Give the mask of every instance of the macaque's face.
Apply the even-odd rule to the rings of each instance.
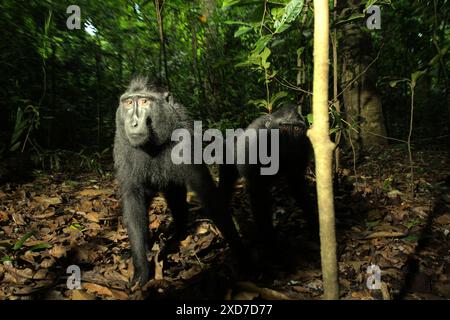
[[[279,134],[281,139],[286,139],[284,138],[293,139],[302,139],[306,134],[307,127],[305,123],[298,114],[288,110],[290,112],[275,114],[273,115],[268,127],[268,128],[273,129],[279,129]]]
[[[151,128],[150,110],[156,106],[157,97],[148,92],[143,92],[141,93],[136,93],[124,94],[120,99],[120,104],[122,119],[123,119],[126,136],[132,146],[136,147],[143,145],[150,140]]]

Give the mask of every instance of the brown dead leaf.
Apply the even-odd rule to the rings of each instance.
[[[74,260],[77,263],[89,263],[94,264],[97,260],[101,258],[107,250],[106,246],[90,243],[88,243],[81,246],[74,247],[73,250],[75,251]]]
[[[8,275],[11,276],[11,282],[19,284],[24,282],[27,279],[32,279],[34,273],[32,269],[30,268],[21,269],[15,268],[11,266],[6,265],[5,268],[6,272],[5,277],[5,282],[6,280]]]
[[[232,298],[235,300],[253,300],[259,296],[259,294],[258,292],[244,291],[240,291]]]
[[[85,289],[89,292],[95,293],[100,295],[109,296],[113,296],[112,290],[108,288],[97,284],[91,283],[83,283],[82,286]]]
[[[109,270],[104,273],[104,277],[109,281],[114,282],[128,282],[128,278],[120,273],[114,270]]]
[[[155,272],[154,279],[157,280],[162,280],[164,279],[163,272],[163,260],[159,261],[158,260],[158,255],[157,253],[154,257],[155,267]]]
[[[9,220],[8,213],[3,211],[0,211],[0,221],[5,221]]]
[[[246,291],[254,292],[261,296],[263,299],[272,300],[293,300],[292,298],[285,294],[272,289],[259,287],[253,283],[251,282],[239,282],[238,281],[237,286],[243,290]]]
[[[302,286],[296,285],[290,287],[292,288],[292,289],[297,292],[302,293],[311,293],[311,290]]]
[[[193,240],[191,235],[188,235],[185,239],[180,242],[181,247],[186,248],[188,247]]]
[[[71,299],[74,300],[94,300],[97,298],[93,295],[88,293],[83,290],[77,289],[79,290],[72,290],[72,295]]]
[[[374,299],[368,292],[364,291],[361,291],[357,292],[353,292],[352,291],[351,296],[353,299],[368,300],[374,300]]]
[[[55,259],[51,258],[47,258],[43,260],[40,265],[41,268],[49,268],[53,266],[55,262]]]
[[[102,237],[103,237],[112,241],[115,242],[121,241],[127,238],[128,237],[126,233],[122,233],[114,231],[110,231],[103,234],[102,233]]]
[[[22,260],[26,261],[31,264],[33,265],[35,264],[34,257],[38,256],[40,254],[29,251],[26,251],[21,257]]]
[[[40,196],[36,196],[38,197],[34,197],[34,201],[35,201],[47,207],[51,205],[55,205],[63,203],[61,197],[52,197]]]
[[[450,214],[446,213],[448,214],[444,214],[436,218],[435,221],[436,223],[444,225],[450,224]]]
[[[112,297],[117,300],[127,300],[129,299],[128,294],[124,292],[119,290],[111,289]]]
[[[12,215],[13,221],[18,225],[25,225],[27,224],[22,214],[21,214],[17,212],[13,212]]]
[[[180,274],[179,274],[182,279],[186,280],[190,279],[201,272],[202,268],[198,265],[193,265],[190,269],[181,271]]]
[[[210,228],[208,223],[204,223],[200,224],[197,228],[196,233],[200,235],[203,234],[207,233],[208,232]]]
[[[114,194],[114,190],[112,189],[86,189],[84,190],[79,192],[78,195],[92,198],[102,195],[110,195]]]
[[[48,270],[44,269],[40,269],[33,275],[33,279],[38,280],[43,280],[49,278],[47,277],[48,275]]]
[[[55,215],[55,209],[52,207],[51,207],[47,209],[41,214],[35,215],[33,215],[33,218],[38,219],[46,219]]]
[[[347,288],[350,288],[351,284],[352,283],[348,280],[344,278],[340,279],[339,280],[339,284]]]
[[[58,259],[64,256],[66,256],[67,251],[65,247],[59,245],[55,245],[49,250],[49,254],[54,257]]]
[[[403,237],[407,235],[407,232],[392,232],[381,231],[377,232],[374,232],[366,236],[365,239],[383,238],[390,237]]]
[[[85,215],[85,217],[86,219],[92,222],[98,223],[99,221],[99,214],[96,212],[90,212]]]

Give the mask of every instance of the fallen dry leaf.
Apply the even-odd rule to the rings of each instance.
[[[54,257],[58,259],[64,256],[66,256],[67,252],[66,248],[62,246],[56,245],[49,250],[49,254]]]
[[[78,289],[79,290],[72,290],[72,294],[71,296],[72,300],[95,300],[96,298],[95,296],[82,290]]]
[[[381,231],[377,232],[374,232],[366,236],[365,239],[383,238],[390,237],[403,237],[407,235],[407,232],[390,232]]]
[[[46,206],[61,204],[62,202],[62,201],[61,197],[52,197],[40,196],[36,196],[38,197],[34,197],[34,201],[35,201]]]
[[[27,224],[24,218],[23,219],[23,215],[17,212],[13,212],[12,215],[13,221],[18,225],[25,225]]]
[[[447,213],[447,214],[442,215],[436,218],[435,221],[436,223],[444,225],[450,224],[450,214]]]
[[[96,212],[90,212],[85,215],[85,217],[86,219],[95,223],[98,223],[100,221],[99,216],[100,215]]]
[[[84,282],[82,285],[82,287],[88,291],[91,292],[101,295],[110,296],[110,297],[113,296],[112,290],[108,288],[97,284]]]

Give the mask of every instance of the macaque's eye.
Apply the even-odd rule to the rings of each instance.
[[[284,124],[281,124],[280,127],[281,132],[282,132],[284,133],[289,131],[288,125]]]
[[[138,101],[138,105],[141,107],[145,107],[150,105],[150,100],[146,98],[140,98]]]
[[[300,133],[301,132],[301,128],[298,126],[294,126],[294,129],[295,133]]]
[[[133,104],[133,100],[131,99],[126,99],[123,103],[123,104],[126,108],[130,108]]]

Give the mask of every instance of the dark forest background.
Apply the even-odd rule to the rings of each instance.
[[[153,82],[168,87],[180,102],[187,106],[195,118],[205,121],[209,126],[224,129],[244,126],[261,113],[267,113],[285,103],[292,102],[301,105],[304,116],[310,113],[312,77],[312,1],[232,1],[228,0],[164,1],[77,1],[81,10],[81,30],[69,30],[65,23],[72,13],[66,13],[69,1],[39,1],[3,0],[0,4],[0,145],[1,173],[6,176],[10,161],[44,169],[60,169],[71,159],[91,169],[101,170],[101,158],[110,157],[114,131],[114,118],[119,96],[133,75],[140,74],[148,76]],[[414,105],[411,144],[428,143],[448,138],[449,122],[449,24],[448,0],[410,1],[352,1],[345,0],[332,9],[332,35],[337,55],[336,62],[330,55],[330,62],[336,69],[336,79],[330,71],[330,90],[336,85],[337,91],[330,94],[330,110],[333,138],[339,140],[344,149],[352,144],[357,154],[374,146],[406,142],[409,135],[412,97]],[[367,8],[374,3],[381,6],[381,29],[369,30],[366,25]]]

